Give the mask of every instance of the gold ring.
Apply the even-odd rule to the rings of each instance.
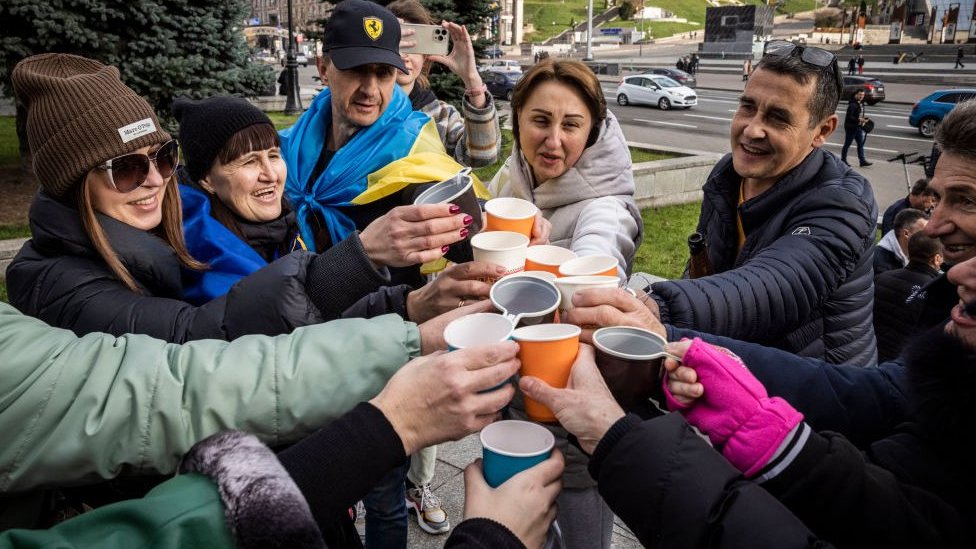
[[[458,308],[460,308],[464,306],[465,304],[465,300],[463,297],[462,300],[461,298],[457,307]]]

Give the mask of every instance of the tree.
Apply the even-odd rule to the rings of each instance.
[[[247,47],[242,34],[243,22],[250,8],[245,0],[66,0],[38,2],[34,0],[4,0],[0,5],[0,80],[7,95],[12,94],[10,75],[17,62],[30,55],[46,52],[74,53],[119,67],[124,82],[149,101],[161,118],[169,120],[169,107],[174,98],[183,95],[197,97],[216,95],[257,95],[274,86],[273,68],[249,62]],[[21,141],[22,159],[26,159],[26,135],[20,132],[26,115],[18,104],[18,135]]]
[[[625,0],[620,2],[619,9],[619,16],[621,20],[630,20],[636,12],[635,5],[629,1]]]

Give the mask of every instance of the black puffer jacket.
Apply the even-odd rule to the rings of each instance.
[[[80,335],[98,331],[114,334],[138,333],[177,343],[206,338],[230,340],[245,334],[279,334],[291,332],[294,328],[323,321],[320,312],[309,300],[305,290],[305,276],[314,254],[299,252],[290,254],[238,282],[227,295],[197,307],[183,301],[180,266],[172,249],[156,236],[102,215],[99,219],[113,247],[142,290],[142,295],[132,292],[114,275],[93,247],[84,230],[77,210],[40,192],[31,206],[30,219],[32,236],[7,269],[7,288],[11,303],[24,313],[41,319],[51,325],[69,329]]]
[[[925,264],[912,262],[906,267],[883,272],[875,278],[874,323],[878,346],[879,362],[884,362],[896,358],[908,340],[921,333],[923,329],[917,326],[926,302],[926,294],[925,287],[939,276],[939,271]]]
[[[817,149],[769,190],[737,207],[741,177],[734,170],[730,154],[717,163],[703,188],[704,198],[697,230],[705,236],[709,257],[717,274],[702,279],[665,281],[653,284],[653,295],[661,310],[662,322],[771,346],[834,363],[850,362],[861,365],[876,364],[875,338],[871,320],[873,293],[872,244],[878,210],[870,184],[829,152]],[[747,238],[741,251],[737,253],[736,216],[739,211]]]

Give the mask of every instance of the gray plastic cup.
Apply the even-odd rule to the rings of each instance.
[[[414,205],[451,203],[460,207],[462,212],[472,217],[473,221],[467,228],[469,232],[465,239],[452,244],[445,257],[455,263],[464,263],[473,259],[470,243],[470,239],[483,229],[483,219],[480,205],[475,192],[470,168],[465,168],[451,178],[434,184],[419,194],[414,200]]]
[[[593,343],[596,349],[596,364],[613,396],[624,410],[630,409],[641,402],[647,400],[660,383],[661,369],[664,357],[671,356],[662,349],[666,341],[657,334],[641,328],[619,326],[602,328],[593,332]]]
[[[518,327],[552,322],[561,298],[558,288],[550,281],[538,277],[519,273],[503,277],[494,284],[490,291],[490,298],[494,306],[504,315],[512,320]]]

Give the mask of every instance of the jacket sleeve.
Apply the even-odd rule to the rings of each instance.
[[[309,263],[306,289],[310,300],[318,309],[324,320],[331,320],[339,317],[345,310],[362,297],[391,282],[388,269],[377,270],[372,264],[362,245],[358,232],[351,234],[341,242],[318,255]]]
[[[384,286],[358,300],[342,313],[341,318],[369,318],[386,314],[396,314],[405,319],[408,317],[406,303],[408,294],[414,289],[410,286],[405,284],[396,286]]]
[[[140,547],[176,548],[194,546],[206,539],[206,547],[217,549],[235,547],[235,541],[225,520],[224,509],[217,486],[204,475],[181,475],[157,486],[143,498],[124,501],[98,508],[44,530],[10,530],[0,533],[0,546],[23,549],[36,548],[95,548],[104,549]]]
[[[249,336],[230,343],[210,340],[176,346],[136,334],[117,338],[95,333],[79,338],[65,330],[51,328],[0,303],[0,345],[6,357],[0,383],[0,400],[4,406],[0,427],[6,438],[0,449],[0,492],[17,492],[39,487],[111,478],[123,473],[171,473],[179,459],[195,442],[218,431],[234,428],[250,432],[272,446],[301,438],[353,408],[357,402],[373,397],[402,365],[420,352],[420,338],[416,326],[392,315],[369,320],[342,320],[300,329],[291,334],[275,337]]]
[[[873,245],[874,203],[835,182],[811,193],[792,209],[789,224],[773,242],[734,268],[703,278],[665,281],[653,284],[653,295],[660,308],[662,321],[678,326],[749,341],[769,341],[781,338],[809,320],[814,310],[859,268],[870,270],[870,256],[866,251]]]
[[[778,501],[755,483],[743,480],[737,471],[677,414],[668,414],[645,422],[633,415],[622,418],[606,434],[595,451],[589,467],[601,495],[610,507],[630,528],[644,547],[696,548],[712,547],[791,548],[822,547],[809,530]]]
[[[862,453],[841,436],[833,433],[813,433],[797,456],[781,474],[764,483],[763,487],[785,504],[814,531],[842,547],[963,547],[972,544],[958,538],[961,532],[971,531],[971,517],[964,511],[919,486],[917,482],[903,482],[897,474],[872,462],[872,452]],[[931,456],[931,465],[937,465],[941,459]]]
[[[620,266],[619,271],[624,277],[628,265],[630,265],[636,252],[635,242],[639,229],[635,220],[624,203],[616,197],[607,196],[592,200],[581,212],[574,231],[571,248],[579,256],[602,254],[610,254],[617,258]]]
[[[729,349],[740,357],[754,375],[763,383],[770,395],[784,398],[805,416],[805,421],[818,431],[828,430],[842,433],[857,446],[864,447],[886,436],[909,417],[908,388],[907,372],[903,364],[897,361],[866,368],[831,364],[812,358],[804,358],[785,351],[723,337],[668,327],[668,339],[674,341],[684,338],[700,337],[707,342]]]
[[[480,109],[473,106],[468,98],[464,97],[462,102],[463,118],[463,125],[459,125],[457,121],[452,120],[448,129],[447,139],[445,144],[447,149],[459,163],[466,166],[477,167],[487,166],[497,161],[501,154],[502,142],[498,114],[491,94],[485,91],[486,105]]]

